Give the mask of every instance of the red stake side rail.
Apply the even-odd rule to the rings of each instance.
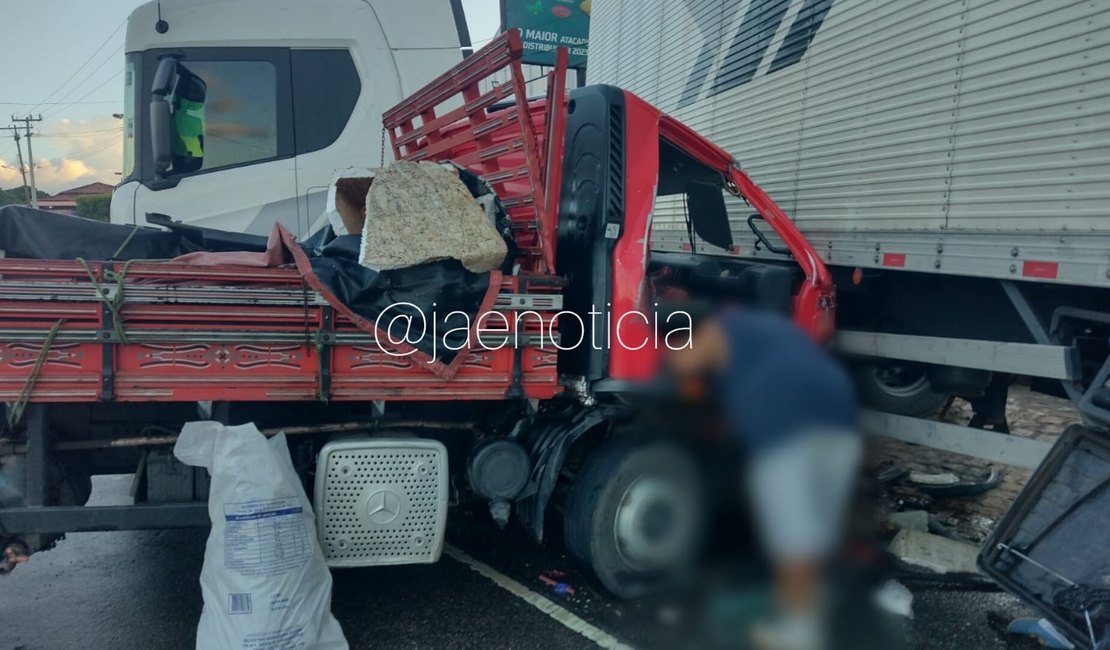
[[[235,401],[501,399],[510,394],[546,400],[559,392],[555,349],[551,344],[560,298],[547,283],[535,286],[520,277],[504,277],[492,315],[479,323],[478,337],[453,380],[440,379],[415,360],[386,352],[374,338],[345,319],[315,292],[306,288],[296,269],[200,267],[168,263],[131,264],[120,283],[104,271],[123,272],[125,264],[91,263],[92,279],[79,263],[48,260],[0,260],[0,401],[17,401],[26,392],[31,402],[154,401]],[[514,371],[514,341],[521,347],[519,374]],[[63,324],[49,342],[48,332],[60,320]],[[123,299],[114,310],[112,302],[122,291]]]
[[[555,234],[565,118],[549,108],[547,100],[528,101],[521,63],[522,41],[518,30],[509,30],[384,114],[383,123],[389,135],[394,156],[397,160],[438,162],[447,159],[474,172],[491,184],[512,219],[522,272],[552,276],[555,268]],[[566,56],[562,54],[549,78],[551,104],[558,109],[565,102]],[[482,92],[482,82],[506,69],[510,79]]]

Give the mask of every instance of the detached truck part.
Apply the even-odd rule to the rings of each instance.
[[[539,540],[558,501],[568,548],[616,595],[635,596],[657,588],[694,555],[705,505],[691,451],[682,441],[647,435],[652,423],[635,397],[657,368],[661,352],[651,340],[653,322],[668,316],[653,278],[669,271],[650,254],[651,221],[657,194],[687,194],[692,228],[706,237],[728,238],[727,202],[746,201],[791,250],[795,261],[752,262],[743,277],[758,284],[738,298],[778,305],[819,341],[831,337],[835,305],[832,280],[821,260],[777,205],[743,173],[731,155],[634,95],[611,85],[565,91],[565,51],[550,76],[548,97],[531,101],[525,96],[519,33],[507,32],[382,115],[395,160],[450,162],[486,181],[511,221],[512,264],[490,273],[483,307],[500,316],[474,322],[473,344],[447,364],[429,365],[427,356],[392,354],[392,336],[353,312],[321,282],[288,229],[277,231],[295,267],[195,266],[179,262],[0,259],[0,399],[27,411],[0,442],[5,481],[20,488],[0,508],[3,534],[41,547],[62,532],[204,524],[204,478],[167,460],[165,448],[182,422],[202,416],[232,423],[247,420],[290,436],[295,464],[306,477],[313,473],[324,550],[335,566],[435,561],[442,545],[447,504],[452,495],[484,499],[500,524],[513,515]],[[137,506],[115,508],[81,507],[91,473],[136,472]],[[192,71],[171,61],[156,87],[189,91]],[[686,289],[694,293],[715,288],[714,278],[691,278]],[[482,81],[506,69],[511,81],[488,88]]]

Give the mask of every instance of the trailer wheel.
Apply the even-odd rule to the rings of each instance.
[[[859,366],[856,371],[857,384],[862,401],[869,406],[885,412],[916,417],[926,417],[935,415],[948,398],[945,394],[934,391],[928,377],[927,369],[924,365],[905,362],[886,362]]]
[[[696,464],[690,453],[675,444],[660,440],[648,441],[617,437],[604,443],[589,456],[573,483],[565,512],[564,532],[566,545],[571,554],[590,568],[604,587],[619,598],[634,598],[650,594],[672,584],[690,568],[700,549],[705,525],[705,500]]]

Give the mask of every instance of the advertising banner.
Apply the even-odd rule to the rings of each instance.
[[[563,46],[568,48],[570,68],[586,68],[589,34],[589,17],[591,9],[591,0],[503,0],[505,29],[519,28],[521,32],[524,49],[523,61],[530,64],[545,65],[554,65],[556,48]]]

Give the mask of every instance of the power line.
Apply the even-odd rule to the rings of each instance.
[[[118,134],[113,134],[95,139],[91,142],[80,145],[75,149],[61,156],[55,157],[60,160],[77,159],[89,154],[95,152],[112,143],[119,140]]]
[[[29,112],[41,107],[74,78],[88,65],[92,62],[100,51],[104,48],[126,23],[126,17],[97,48],[92,54],[85,59],[84,63],[80,66],[53,91],[43,98],[43,100],[31,108]]]
[[[30,102],[0,102],[0,105],[9,106],[52,106],[62,104],[66,102],[41,102],[37,104]],[[88,104],[117,104],[122,102],[119,100],[91,100],[93,101],[71,102],[69,103]]]
[[[63,133],[39,133],[36,137],[45,138],[64,138],[103,134],[108,133],[113,133],[118,134],[123,132],[123,126],[85,131],[79,131]]]
[[[75,101],[58,108],[48,111],[47,117],[54,117],[58,115],[81,100],[86,98],[123,74],[124,70],[122,68],[110,77],[106,79],[100,84]]]
[[[231,138],[213,133],[207,133],[206,137],[222,140],[237,145],[249,147],[272,155],[276,155],[276,150],[248,142],[244,140]]]
[[[122,43],[115,51],[106,58],[95,68],[88,73],[83,79],[61,96],[56,99],[59,103],[65,100],[72,95],[82,86],[90,80],[101,69],[108,63],[114,60],[114,55],[123,49]],[[61,109],[56,106],[47,112],[54,113],[61,110],[68,108],[73,102],[64,105]],[[88,97],[92,93],[87,93],[74,101],[80,101]],[[122,67],[112,78],[123,73]]]
[[[89,154],[96,152],[102,149],[113,142],[114,138],[112,139],[102,140],[77,150],[68,153],[62,156],[56,157],[59,161],[72,160],[78,160]]]

